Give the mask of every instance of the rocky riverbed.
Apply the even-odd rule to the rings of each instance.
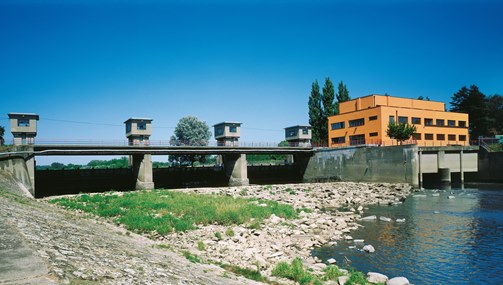
[[[167,235],[153,235],[152,238],[180,250],[187,250],[205,260],[212,260],[247,268],[260,268],[261,273],[272,279],[271,272],[275,265],[281,261],[290,261],[296,257],[302,258],[305,264],[316,272],[320,272],[331,262],[311,257],[311,250],[315,247],[329,244],[341,239],[351,239],[350,231],[359,227],[358,221],[362,216],[366,205],[375,204],[389,204],[400,203],[413,189],[407,184],[359,183],[339,182],[341,183],[326,183],[256,186],[217,188],[187,189],[180,191],[203,194],[216,194],[272,200],[292,205],[298,209],[304,209],[296,220],[286,220],[273,215],[258,227],[252,222],[246,225],[227,227],[216,225],[206,226],[194,231]]]
[[[84,280],[100,284],[257,284],[253,281],[235,276],[214,265],[210,261],[234,265],[252,269],[260,268],[261,273],[271,279],[271,270],[280,261],[290,261],[296,257],[302,258],[305,265],[320,273],[331,261],[312,258],[311,251],[314,247],[329,244],[343,238],[349,240],[351,230],[359,227],[358,222],[363,215],[366,205],[400,203],[412,190],[408,184],[362,183],[336,183],[324,183],[235,187],[183,189],[178,191],[206,194],[216,194],[272,200],[291,205],[301,210],[298,219],[288,221],[274,215],[259,225],[253,221],[248,224],[228,227],[216,225],[205,226],[190,232],[164,235],[150,234],[148,238],[131,233],[120,227],[88,215],[64,210],[43,200],[32,200],[24,198],[17,198],[5,192],[0,196],[0,218],[18,229],[20,235],[47,264],[49,275],[56,283],[66,283],[77,280]],[[190,262],[179,254],[184,251],[188,252],[209,263],[198,264]],[[283,284],[289,281],[282,279]]]

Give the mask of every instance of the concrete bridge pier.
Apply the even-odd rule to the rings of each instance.
[[[223,162],[226,175],[229,177],[229,186],[244,186],[249,185],[249,180],[247,174],[247,162],[245,154],[227,154],[222,156]]]
[[[154,181],[153,183],[153,178],[152,159],[150,154],[136,154],[132,156],[132,164],[133,174],[136,179],[136,185],[135,190],[150,190],[155,188]]]
[[[439,167],[438,172],[440,179],[441,186],[450,186],[451,184],[451,172],[449,168],[440,168]]]
[[[25,159],[25,161],[28,173],[31,182],[32,194],[34,197],[35,195],[35,176],[36,164],[35,157],[33,154]]]

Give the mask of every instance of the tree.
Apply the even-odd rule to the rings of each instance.
[[[393,122],[388,123],[388,128],[386,131],[387,136],[393,139],[394,139],[398,140],[401,145],[403,141],[408,140],[417,129],[415,125],[410,125],[407,123],[401,123],[397,124]]]
[[[349,93],[345,85],[341,81],[338,86],[337,101],[335,101],[334,86],[329,77],[328,76],[322,89],[322,93],[320,96],[319,86],[317,80],[312,83],[311,93],[308,104],[309,112],[309,122],[312,128],[312,140],[315,145],[320,143],[325,144],[328,142],[328,117],[335,115],[339,113],[338,106],[339,102],[342,102],[350,100]]]
[[[336,114],[337,106],[334,102],[335,96],[334,91],[334,87],[329,77],[325,78],[325,83],[322,89],[322,95],[321,100],[323,105],[321,122],[320,123],[320,142],[328,142],[328,117],[332,116]]]
[[[464,86],[456,93],[451,98],[451,107],[450,111],[465,113],[468,113],[469,117],[469,131],[471,140],[475,140],[480,136],[487,136],[490,134],[489,125],[490,122],[489,117],[489,110],[486,97],[479,89],[476,85],[471,85],[469,89]]]
[[[209,126],[204,122],[193,116],[188,116],[180,119],[170,140],[170,144],[174,146],[207,146],[210,138],[212,134],[209,130]],[[206,160],[206,156],[202,155],[169,155],[169,161],[178,165],[193,165],[197,161],[204,163]]]
[[[495,135],[498,134],[503,134],[503,96],[499,95],[492,95],[487,97],[487,101],[489,117],[490,132]]]
[[[312,141],[318,144],[321,140],[321,135],[322,131],[321,127],[323,112],[322,114],[321,97],[319,87],[317,80],[312,83],[311,94],[309,98],[308,105],[309,123],[312,127]]]
[[[4,143],[4,139],[3,137],[5,133],[5,128],[2,126],[0,126],[0,145],[3,145]]]
[[[416,99],[421,100],[431,101],[430,100],[430,98],[428,96],[424,97],[422,96],[420,96]]]
[[[350,100],[349,93],[345,84],[343,84],[343,81],[340,81],[339,85],[338,83],[338,92],[336,95],[336,96],[338,103],[348,101]]]

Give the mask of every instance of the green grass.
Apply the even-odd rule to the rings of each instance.
[[[222,236],[220,232],[219,233],[218,231],[214,233],[214,235],[218,240],[222,240]]]
[[[238,266],[226,264],[219,264],[219,266],[226,270],[240,276],[246,277],[245,278],[261,282],[267,282],[267,279],[263,276],[261,274],[258,270],[249,269],[247,268],[243,268]]]
[[[122,224],[129,230],[141,233],[157,232],[163,234],[174,232],[181,232],[195,229],[195,225],[204,225],[215,224],[227,226],[248,223],[253,219],[252,226],[258,228],[263,219],[269,218],[271,214],[288,219],[297,218],[297,212],[293,207],[273,201],[259,201],[260,204],[266,203],[267,207],[262,207],[250,202],[255,200],[243,198],[236,198],[220,195],[206,195],[194,194],[163,190],[156,190],[152,191],[143,191],[129,192],[118,195],[109,193],[90,195],[85,194],[69,198],[52,199],[50,203],[55,203],[68,209],[79,210],[114,220],[117,224]]]
[[[303,268],[302,260],[299,258],[295,258],[290,264],[283,262],[278,263],[272,271],[272,275],[275,276],[284,278],[292,280],[297,282],[302,285],[307,284],[322,284],[320,277],[315,275],[308,271]]]
[[[182,255],[188,260],[193,263],[201,263],[201,260],[195,255],[194,255],[187,251],[182,251]]]
[[[233,237],[235,234],[232,228],[228,228],[225,233],[227,237],[228,236],[229,237]]]
[[[197,249],[201,251],[205,251],[206,250],[206,246],[203,241],[198,241],[197,245]]]

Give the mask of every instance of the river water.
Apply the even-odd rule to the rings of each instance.
[[[455,285],[472,284],[503,284],[503,185],[475,185],[471,188],[444,190],[427,190],[415,193],[406,199],[404,203],[394,206],[373,206],[366,210],[364,216],[374,215],[392,218],[391,223],[379,220],[359,222],[363,227],[350,233],[354,239],[363,239],[364,243],[360,244],[350,241],[340,241],[336,246],[315,249],[312,254],[324,260],[335,258],[340,267],[352,267],[364,272],[379,272],[389,277],[406,276],[413,285],[432,284]],[[360,251],[364,244],[371,244],[375,249],[374,254]],[[396,219],[406,219],[405,223],[397,223]]]

